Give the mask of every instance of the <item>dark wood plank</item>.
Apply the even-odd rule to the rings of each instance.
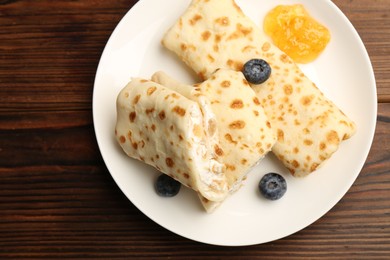
[[[113,2],[100,0],[88,1],[1,1],[0,10],[0,111],[19,110],[50,110],[89,109],[91,105],[92,92],[95,73],[100,56],[107,41],[113,29],[126,12],[137,1],[118,1]]]
[[[388,0],[361,1],[347,0],[334,0],[333,2],[340,8],[349,19],[356,29],[365,44],[373,66],[377,82],[378,98],[380,102],[390,102],[390,68],[388,65],[388,61],[390,54],[390,5]]]
[[[4,111],[0,112],[0,130],[20,130],[27,129],[25,130],[39,129],[64,128],[86,126],[92,124],[92,114],[90,110],[77,110],[69,111],[65,110],[61,111],[50,111],[25,111],[21,112],[13,111]]]

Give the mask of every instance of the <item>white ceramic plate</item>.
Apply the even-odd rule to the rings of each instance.
[[[357,133],[349,140],[343,143],[331,159],[320,169],[306,178],[298,179],[291,177],[273,155],[268,155],[250,174],[245,186],[227,200],[212,214],[205,213],[202,208],[195,193],[184,187],[176,197],[167,199],[157,196],[153,187],[155,179],[158,174],[154,169],[130,158],[126,157],[114,139],[114,129],[116,117],[115,101],[118,93],[132,77],[139,76],[149,78],[155,71],[163,70],[180,80],[187,82],[193,82],[190,70],[171,53],[164,49],[160,44],[164,32],[171,26],[187,7],[191,0],[141,0],[129,11],[117,26],[106,46],[101,58],[96,76],[93,97],[93,116],[97,140],[104,160],[116,183],[133,204],[147,216],[165,228],[184,237],[209,244],[238,246],[263,243],[285,237],[306,227],[321,217],[339,201],[352,185],[362,168],[368,154],[373,138],[376,121],[376,89],[374,76],[370,61],[364,46],[356,31],[346,17],[330,0],[304,0],[300,1],[282,0],[236,0],[243,11],[259,25],[266,12],[278,4],[303,3],[312,15],[331,30],[332,40],[323,53],[315,62],[301,67],[305,72],[357,125]],[[278,201],[271,202],[261,198],[257,190],[258,182],[263,175],[269,171],[279,172],[287,178],[288,190],[284,197]]]

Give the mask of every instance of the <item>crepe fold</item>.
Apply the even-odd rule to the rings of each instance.
[[[277,143],[272,147],[273,152],[294,176],[304,176],[312,172],[322,165],[338,148],[341,142],[351,137],[355,131],[355,124],[329,99],[314,84],[289,57],[270,42],[266,35],[247,17],[233,0],[193,0],[185,12],[166,33],[162,40],[162,45],[175,53],[203,79],[210,78],[216,69],[225,68],[241,71],[244,63],[251,59],[258,58],[266,60],[272,68],[271,76],[266,82],[260,85],[251,85],[255,92],[277,136]]]
[[[226,166],[219,162],[211,147],[219,142],[218,135],[205,128],[205,117],[208,117],[209,124],[213,124],[214,117],[210,111],[202,111],[197,103],[170,89],[149,80],[134,78],[122,89],[117,98],[117,120],[115,130],[116,139],[124,151],[128,156],[150,165],[196,191],[204,197],[211,201],[220,201],[225,199],[228,193],[228,187],[225,175]]]
[[[241,72],[225,69],[221,69],[213,73],[209,79],[205,81],[192,86],[181,83],[172,78],[163,72],[157,72],[152,76],[152,80],[176,91],[190,99],[199,102],[199,97],[206,97],[209,101],[208,109],[211,109],[211,113],[215,115],[216,121],[216,128],[219,139],[219,145],[214,145],[214,151],[219,157],[221,161],[226,167],[226,176],[230,194],[238,190],[249,171],[269,152],[276,141],[276,137],[255,93],[246,80]],[[201,197],[201,201],[207,212],[211,212],[221,203],[207,200],[207,198]]]

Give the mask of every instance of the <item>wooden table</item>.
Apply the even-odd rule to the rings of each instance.
[[[128,201],[112,179],[103,162],[95,139],[91,110],[93,83],[99,59],[106,42],[118,22],[137,1],[131,0],[106,1],[102,0],[41,0],[37,1],[19,0],[0,0],[0,259],[37,258],[127,258],[132,257],[182,259],[186,256],[195,259],[244,257],[243,259],[261,258],[278,259],[286,258],[297,259],[390,259],[390,50],[390,0],[338,0],[334,1],[355,26],[367,48],[375,71],[379,103],[376,133],[372,148],[364,167],[356,181],[343,199],[328,213],[312,225],[297,233],[277,241],[260,245],[244,247],[219,247],[194,242],[171,233],[153,222]]]

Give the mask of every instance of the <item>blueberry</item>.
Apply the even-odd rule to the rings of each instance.
[[[164,197],[172,197],[176,195],[177,195],[180,190],[182,184],[171,177],[165,174],[161,174],[157,179],[155,183],[155,188],[158,195]]]
[[[253,84],[260,84],[266,81],[270,76],[271,72],[271,68],[269,64],[264,60],[260,59],[251,59],[244,64],[243,69],[243,73],[247,81]]]
[[[280,175],[276,173],[266,173],[262,178],[259,183],[259,189],[261,194],[266,198],[270,200],[277,200],[281,198],[285,193],[287,189],[287,185],[286,181],[283,176]]]

